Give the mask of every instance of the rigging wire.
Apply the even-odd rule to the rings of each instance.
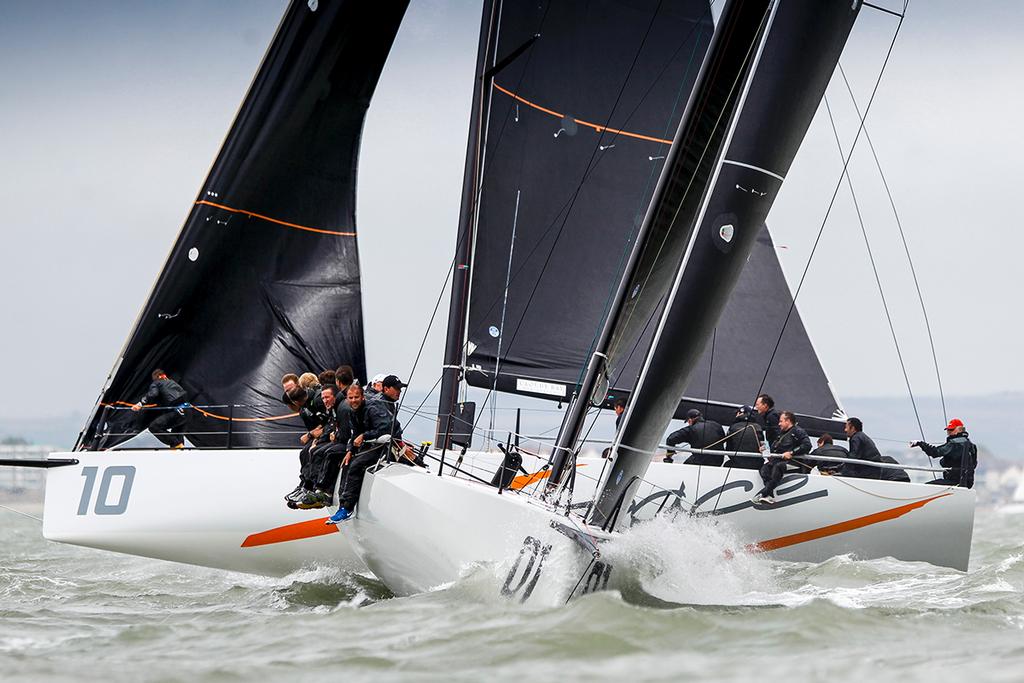
[[[847,166],[844,166],[844,174],[864,241],[884,311],[910,399],[923,441],[925,437],[923,427],[898,339],[871,246],[859,204]],[[843,151],[840,138],[828,100],[827,95],[823,99],[841,159],[843,157]]]
[[[904,249],[920,305],[928,337],[943,414],[944,423],[948,418],[940,370],[929,318],[921,289],[902,223],[890,187],[869,133],[865,125],[864,135],[870,149],[892,209]],[[840,62],[838,68],[858,117],[860,117],[860,110],[854,94]]]
[[[862,116],[859,116],[859,125],[850,150],[844,161],[842,170],[837,181],[826,211],[803,269],[786,316],[783,323],[756,395],[760,395],[763,390],[775,358],[779,350],[785,332],[795,310],[797,300],[804,284],[810,267],[835,203],[849,164],[864,127],[866,119],[876,96],[882,79],[894,49],[904,19],[901,15]],[[904,8],[910,3],[906,2]]]

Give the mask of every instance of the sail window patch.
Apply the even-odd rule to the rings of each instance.
[[[731,242],[733,238],[734,234],[734,226],[731,224],[727,224],[721,226],[719,230],[719,235],[723,241],[727,243]]]
[[[310,10],[314,12],[318,9],[318,0],[307,0],[307,4]]]
[[[566,396],[566,388],[563,384],[518,378],[516,380],[516,391],[523,392],[540,394],[563,398]]]
[[[571,115],[564,115],[561,120],[561,127],[554,135],[557,139],[563,132],[568,136],[574,136],[578,131],[578,126],[576,120]]]
[[[197,261],[199,257],[199,249],[196,247],[191,247],[188,252],[188,259],[193,262]]]
[[[493,325],[489,327],[488,331],[491,337],[495,338],[499,337],[500,333],[500,329]]]

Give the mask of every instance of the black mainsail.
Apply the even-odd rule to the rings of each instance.
[[[441,443],[447,415],[455,405],[456,380],[461,371],[468,385],[556,400],[569,400],[576,391],[654,189],[714,29],[708,2],[608,2],[598,4],[569,2],[531,6],[495,2],[484,11],[460,228],[458,266],[451,304],[437,443]],[[698,406],[709,416],[725,423],[733,417],[736,405],[754,400],[772,352],[762,340],[778,338],[792,298],[769,234],[764,229],[719,324],[713,348],[709,340],[677,410]],[[842,429],[832,418],[839,406],[798,315],[792,316],[763,388],[804,416],[802,423],[818,431]],[[626,352],[610,376],[605,405],[631,391],[661,308],[658,304],[622,344]],[[483,76],[492,66],[539,33],[540,37],[485,84]]]
[[[614,447],[616,456],[594,509],[594,523],[608,523],[618,502],[629,499],[674,411],[676,398],[686,385],[702,348],[707,343],[754,244],[759,231],[808,128],[858,14],[859,3],[785,0],[773,3],[762,37],[756,42],[757,53],[746,77],[727,135],[716,156],[715,168],[698,216],[687,215],[687,196],[672,195],[672,168],[665,173],[670,182],[660,185],[648,218],[655,220],[666,211],[673,219],[664,234],[686,234],[686,250],[679,262],[649,267],[650,277],[633,280],[640,288],[629,293],[642,307],[645,288],[648,302],[665,297],[665,305]],[[613,337],[608,363],[614,364],[618,355]],[[660,267],[663,273],[675,270],[670,281],[656,277]],[[729,3],[722,22],[736,9],[742,3]],[[660,237],[656,228],[650,234]]]
[[[440,437],[453,404],[455,381],[462,368],[468,383],[540,396],[565,399],[564,383],[578,381],[587,351],[651,195],[667,149],[714,29],[707,0],[677,2],[602,0],[595,2],[570,1],[532,3],[492,2],[484,9],[460,225],[459,252],[449,317],[449,337],[438,427]],[[587,297],[565,296],[582,285]]]
[[[182,384],[195,408],[187,412],[187,437],[199,447],[229,445],[255,447],[294,446],[296,422],[287,420],[288,411],[279,401],[279,378],[287,372],[351,365],[359,378],[366,375],[355,216],[356,165],[364,116],[407,5],[405,0],[308,2],[295,0],[290,4],[207,178],[80,439],[78,448],[108,447],[126,439],[133,431],[131,412],[117,409],[138,400],[145,391],[151,371],[159,366]]]

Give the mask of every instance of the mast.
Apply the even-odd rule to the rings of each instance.
[[[739,99],[737,84],[749,67],[752,46],[756,43],[771,6],[771,0],[748,1],[731,0],[724,9],[670,149],[653,197],[616,290],[583,379],[562,423],[553,455],[552,486],[560,481],[581,432],[587,411],[593,403],[600,404],[605,396],[594,396],[609,367],[609,355],[616,337],[620,335],[629,305],[635,306],[654,272],[672,259],[672,253],[662,254],[674,225],[681,224],[677,232],[691,232],[693,227],[684,223],[689,213],[691,220],[707,187],[725,136],[726,125]],[[661,298],[656,291],[652,298]]]
[[[813,117],[858,14],[859,4],[836,0],[826,3],[803,0],[775,2],[748,75],[703,204],[676,274],[614,447],[616,456],[593,511],[593,523],[623,525],[626,520],[615,512],[624,500],[629,500],[649,465],[652,454],[672,416],[676,400],[686,384],[698,356],[715,327]]]
[[[471,269],[471,261],[476,223],[480,178],[482,170],[484,139],[492,75],[489,70],[494,59],[494,51],[498,35],[500,0],[488,0],[484,2],[478,51],[471,118],[469,129],[461,206],[453,269],[447,332],[434,443],[439,448],[451,448],[451,424],[454,419],[464,358],[467,310]]]

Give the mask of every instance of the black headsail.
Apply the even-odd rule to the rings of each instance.
[[[449,319],[448,351],[438,426],[439,441],[455,399],[455,380],[464,362],[468,383],[510,391],[566,399],[565,385],[579,381],[580,372],[649,201],[674,132],[714,29],[708,0],[675,1],[565,0],[533,3],[509,2],[485,3],[460,224],[459,252]]]
[[[408,3],[402,0],[308,2],[292,1],[195,203],[79,441],[79,448],[105,447],[121,441],[133,431],[130,413],[115,408],[137,401],[145,391],[151,371],[158,366],[183,385],[192,404],[213,407],[188,410],[188,439],[199,446],[225,446],[229,430],[235,446],[263,447],[293,445],[296,423],[281,418],[289,412],[280,402],[279,380],[283,373],[351,364],[359,377],[366,377],[355,217],[356,164],[364,115]]]
[[[615,445],[616,457],[594,510],[594,523],[607,524],[619,500],[628,499],[650,462],[652,452],[674,412],[675,404],[716,324],[821,99],[857,15],[860,4],[843,1],[780,0],[774,3],[742,90],[728,134],[715,161],[713,176],[697,216],[687,216],[657,194],[650,213],[656,217],[661,203],[676,217],[688,219],[672,228],[689,232],[685,254],[675,265],[668,296]],[[613,365],[616,353],[614,344],[609,355]],[[740,3],[729,3],[726,16]],[[652,291],[648,299],[665,295]]]

